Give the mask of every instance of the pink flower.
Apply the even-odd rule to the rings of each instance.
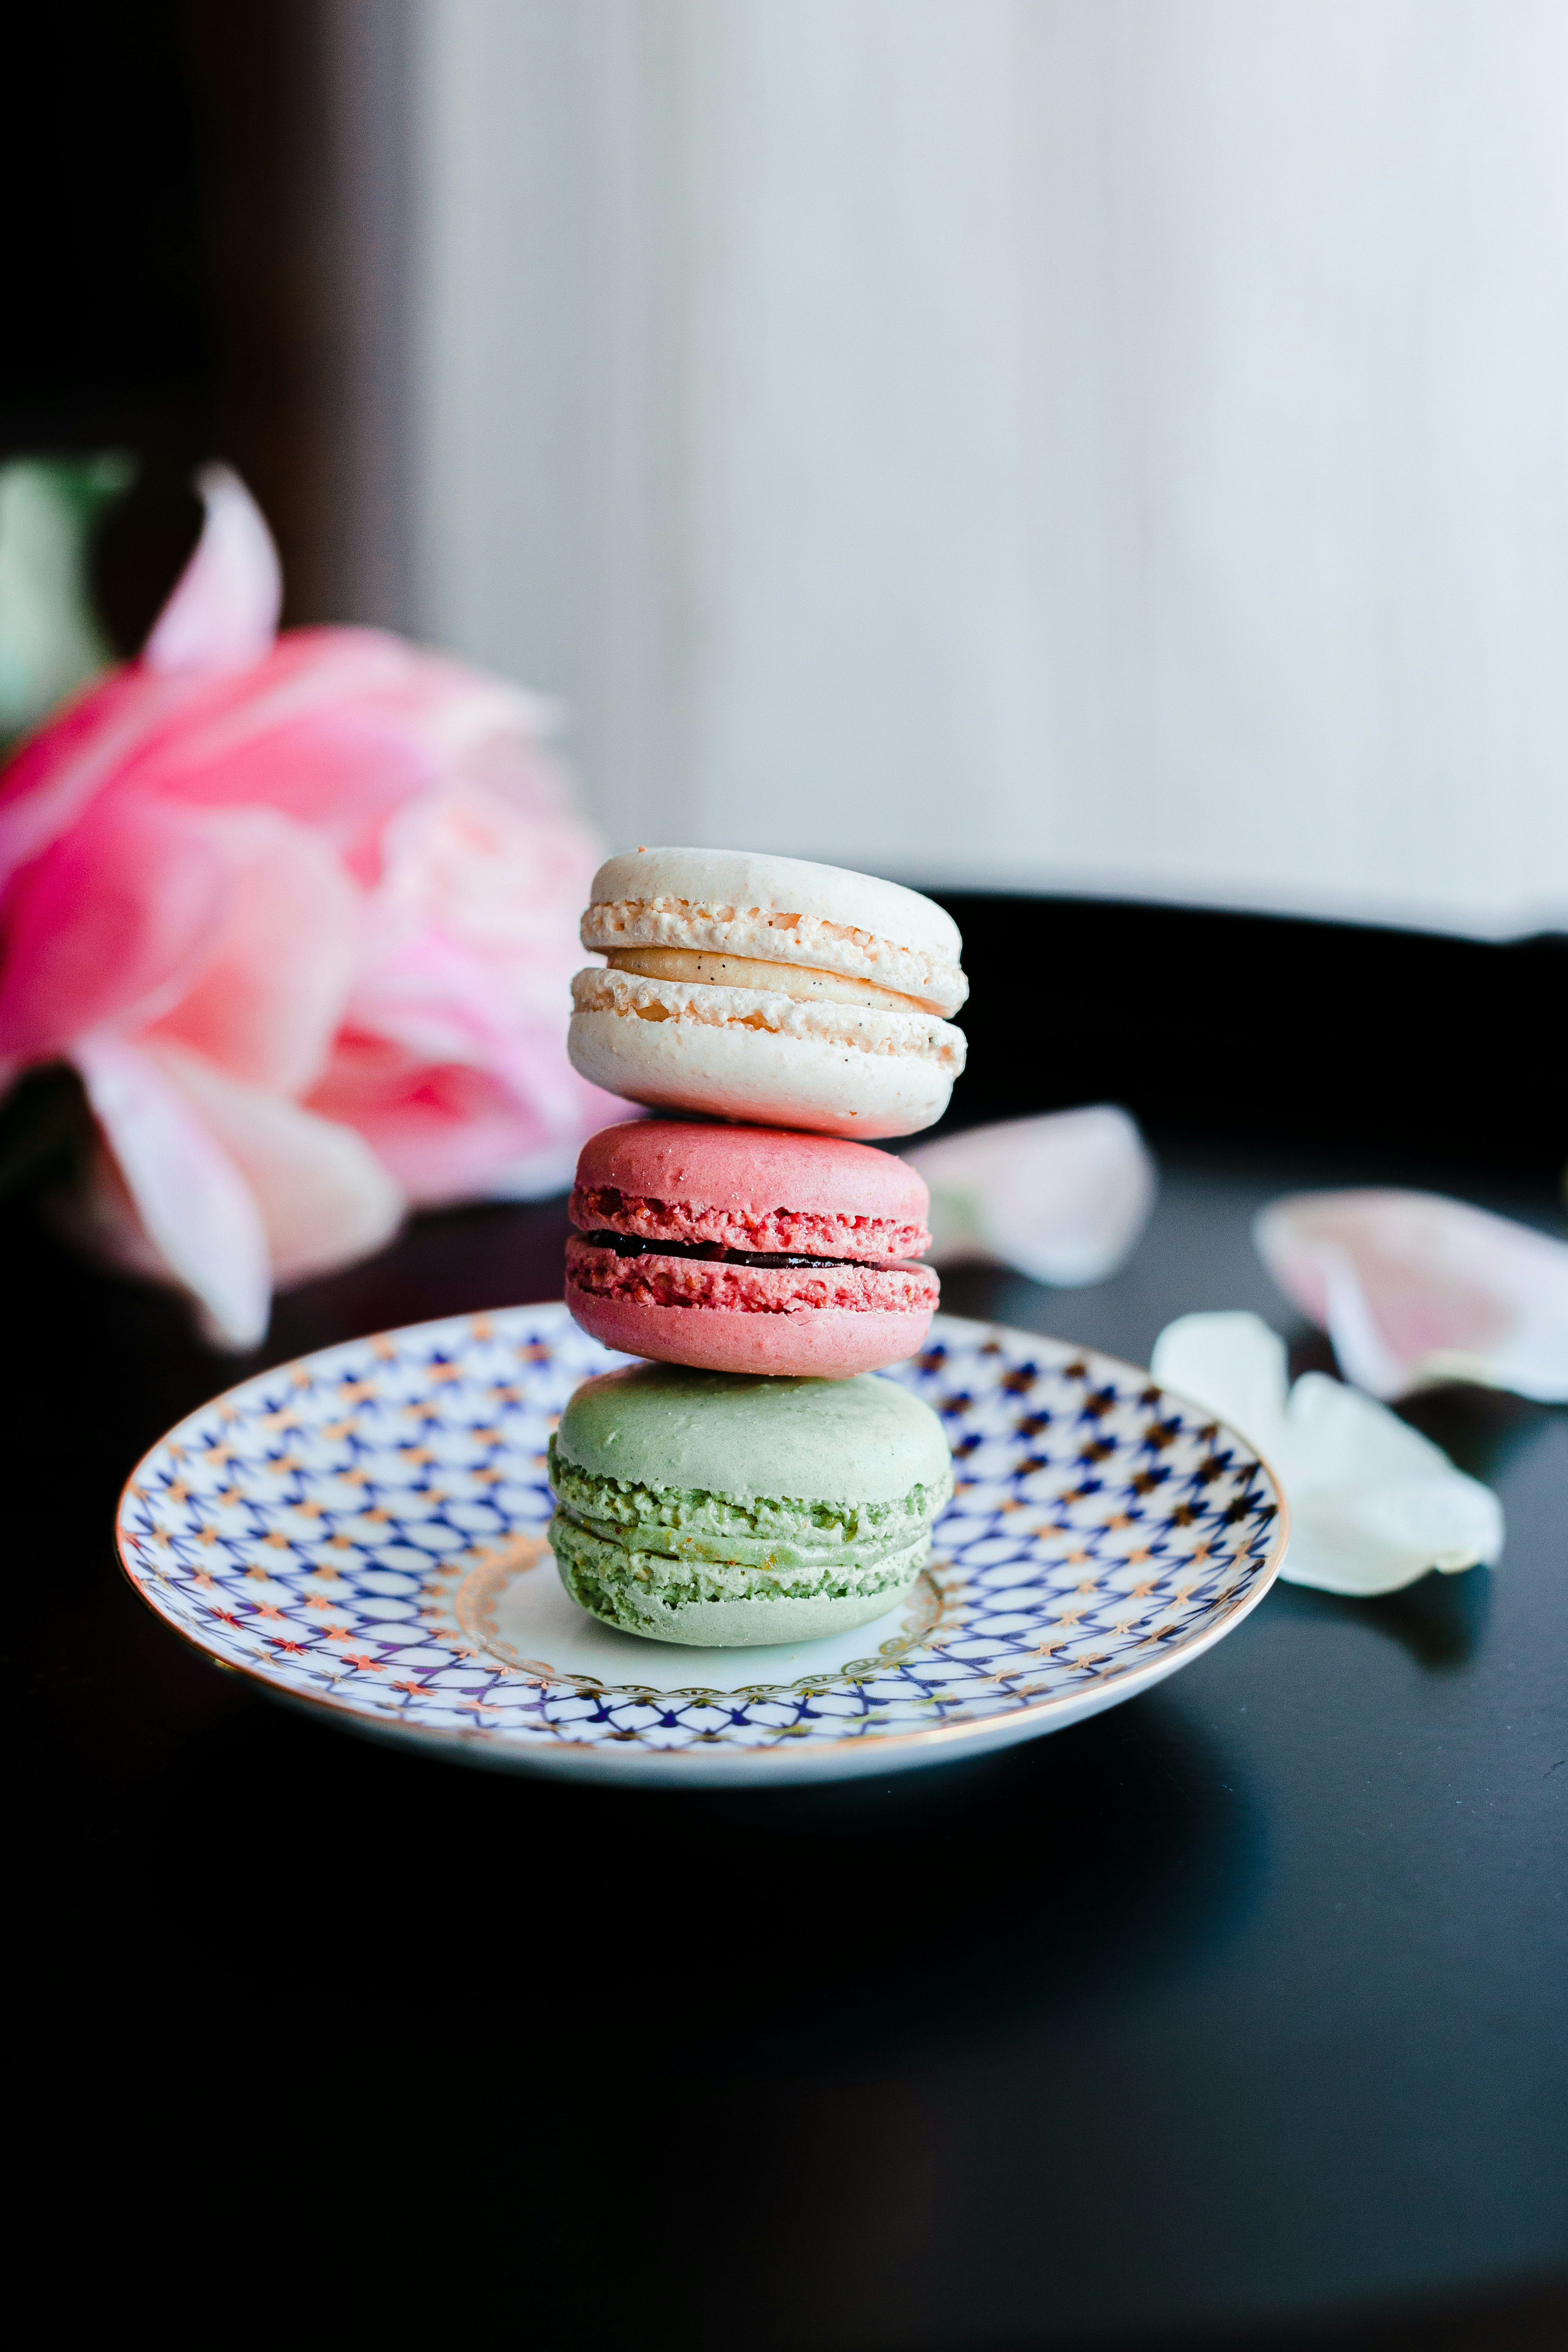
[[[138,660],[112,673],[29,740],[0,778],[0,1084],[37,1062],[71,1061],[82,1076],[102,1146],[73,1218],[80,1234],[117,1264],[179,1284],[197,1299],[212,1336],[241,1348],[264,1335],[271,1288],[348,1262],[384,1243],[407,1207],[499,1192],[526,1197],[567,1183],[582,1137],[625,1108],[577,1078],[565,1056],[569,980],[580,961],[575,926],[600,852],[538,741],[546,713],[523,692],[374,631],[320,627],[276,635],[281,580],[263,518],[234,475],[214,467],[202,478],[207,514],[201,541]]]

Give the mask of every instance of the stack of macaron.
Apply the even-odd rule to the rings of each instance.
[[[632,1633],[703,1646],[796,1643],[871,1622],[904,1598],[928,1557],[931,1523],[951,1493],[950,1457],[936,1417],[905,1390],[873,1375],[920,1349],[937,1297],[936,1276],[916,1260],[928,1244],[926,1186],[911,1168],[863,1141],[918,1131],[940,1118],[964,1059],[964,1035],[948,1022],[967,995],[957,928],[931,900],[888,882],[791,859],[731,851],[648,849],[612,858],[598,873],[580,936],[607,963],[576,978],[568,1050],[581,1075],[664,1116],[608,1127],[583,1147],[571,1201],[566,1300],[579,1324],[611,1348],[651,1360],[589,1381],[571,1400],[551,1444],[552,1545],[566,1589],[591,1613]]]

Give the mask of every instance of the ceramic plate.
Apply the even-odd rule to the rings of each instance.
[[[926,1352],[892,1373],[941,1413],[956,1459],[957,1490],[914,1596],[882,1620],[831,1640],[743,1651],[675,1648],[601,1627],[567,1598],[549,1552],[545,1444],[567,1398],[582,1378],[617,1364],[554,1303],[426,1324],[342,1345],[256,1377],[192,1414],[144,1458],[121,1497],[118,1533],[126,1574],[156,1613],[216,1662],[347,1727],[487,1767],[684,1784],[831,1779],[940,1761],[1052,1731],[1146,1689],[1222,1639],[1265,1593],[1284,1549],[1284,1513],[1271,1475],[1241,1438],[1119,1361],[1008,1328],[937,1317]]]

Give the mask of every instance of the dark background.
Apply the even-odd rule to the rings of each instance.
[[[0,1213],[13,1465],[8,1658],[11,2088],[26,2182],[22,2270],[183,2329],[326,2323],[590,2347],[639,2341],[810,2352],[1176,2352],[1176,2347],[1545,2347],[1568,2344],[1568,2034],[1564,2034],[1568,1422],[1555,1412],[1449,1391],[1415,1415],[1504,1495],[1506,1564],[1364,1606],[1281,1587],[1232,1640],[1153,1696],[1011,1756],[849,1788],[689,1798],[494,1779],[360,1744],[272,1707],[178,1647],[119,1580],[108,1535],[120,1483],[164,1426],[246,1369],[204,1352],[172,1299],[100,1278],[61,1253],[25,1196]],[[1288,1324],[1247,1243],[1251,1208],[1289,1184],[1392,1179],[1451,1189],[1561,1231],[1563,943],[1505,946],[1191,909],[954,896],[975,991],[956,1123],[1102,1098],[1129,1104],[1162,1154],[1156,1222],[1118,1282],[1056,1297],[1002,1272],[950,1276],[948,1304],[1143,1356],[1171,1313],[1245,1305]],[[6,450],[135,449],[142,476],[98,550],[105,609],[132,650],[194,536],[192,466],[224,454],[256,488],[281,543],[293,620],[342,617],[334,608],[335,320],[322,11],[291,0],[208,7],[99,4],[32,12],[9,33],[9,354],[0,375],[0,443]],[[372,1327],[558,1290],[565,1212],[550,1203],[423,1218],[382,1258],[281,1300],[262,1362]]]
[[[203,460],[221,455],[235,465],[259,499],[283,554],[288,622],[334,619],[332,544],[343,526],[333,483],[334,411],[339,395],[326,8],[296,0],[61,0],[61,5],[12,12],[5,37],[7,134],[0,143],[0,194],[8,231],[5,358],[0,371],[0,454],[130,448],[141,460],[139,483],[104,532],[98,570],[107,617],[123,651],[138,646],[200,525],[189,477]]]

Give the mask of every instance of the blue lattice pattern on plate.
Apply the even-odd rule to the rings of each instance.
[[[473,1591],[504,1583],[510,1563],[533,1560],[552,1506],[544,1475],[547,1437],[574,1386],[617,1360],[574,1327],[562,1306],[541,1306],[453,1319],[350,1343],[258,1377],[193,1414],[143,1460],[122,1498],[119,1537],[128,1574],[160,1615],[203,1649],[290,1696],[342,1710],[366,1728],[510,1750],[613,1742],[671,1750],[874,1739],[1062,1704],[1195,1642],[1248,1606],[1272,1570],[1279,1501],[1267,1472],[1242,1442],[1127,1367],[1045,1339],[939,1318],[927,1352],[894,1373],[941,1412],[956,1456],[957,1495],[938,1528],[932,1573],[900,1636],[831,1672],[740,1690],[658,1687],[659,1644],[648,1644],[647,1679],[612,1684],[508,1657],[476,1633]]]

